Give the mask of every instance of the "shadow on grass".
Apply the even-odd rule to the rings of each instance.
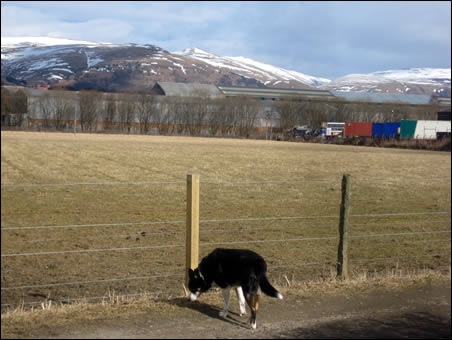
[[[241,317],[236,313],[229,310],[228,315],[226,318],[219,316],[219,312],[223,309],[206,303],[204,303],[198,300],[193,302],[189,301],[188,298],[172,298],[174,299],[167,300],[166,303],[198,312],[207,316],[211,318],[220,320],[240,327],[249,328],[248,322],[248,317],[244,316],[244,321],[240,321],[235,318]]]

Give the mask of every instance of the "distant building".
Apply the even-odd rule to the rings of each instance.
[[[356,102],[357,101],[361,102],[378,103],[397,103],[402,104],[421,105],[425,105],[432,104],[432,96],[428,95],[399,94],[391,93],[360,92],[331,91],[332,94],[337,98],[342,99],[346,101]]]
[[[449,107],[449,111],[450,110],[451,104],[451,98],[440,97],[436,97],[435,99],[438,104],[438,105],[442,106]]]
[[[284,97],[301,97],[311,99],[328,100],[335,99],[331,92],[326,90],[308,89],[291,89],[269,88],[256,88],[240,87],[222,86],[218,86],[218,89],[226,96],[251,96],[263,99],[272,100],[280,99]]]
[[[157,82],[151,90],[150,94],[167,96],[190,97],[201,97],[205,96],[210,97],[223,97],[222,92],[214,85],[207,84],[189,83],[163,82]]]
[[[443,110],[439,112],[438,111],[437,120],[447,121],[451,121],[451,112],[450,108],[447,110]]]

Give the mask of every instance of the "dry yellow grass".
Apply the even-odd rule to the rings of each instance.
[[[188,173],[199,173],[201,178],[201,220],[222,219],[241,219],[201,223],[201,257],[217,246],[244,247],[259,251],[268,260],[270,277],[276,280],[302,280],[328,277],[336,265],[341,176],[349,172],[353,179],[352,208],[352,217],[351,236],[366,236],[352,239],[350,245],[351,269],[355,272],[377,272],[392,269],[447,268],[450,264],[450,188],[451,154],[439,152],[250,140],[180,137],[8,132],[1,132],[2,228],[2,254],[14,254],[70,251],[58,254],[2,257],[2,288],[33,287],[2,290],[2,303],[16,305],[23,301],[28,302],[86,297],[103,297],[109,289],[120,295],[141,292],[172,291],[181,292],[184,263],[185,180]],[[291,216],[334,216],[323,218],[267,220],[245,220],[251,218],[293,217]],[[38,226],[73,226],[61,228],[6,229]],[[410,215],[370,216],[369,214],[406,213]],[[447,212],[439,215],[411,215],[427,212]],[[371,236],[408,232],[414,234],[394,236]],[[177,221],[182,223],[148,224],[155,221]],[[86,252],[91,250],[112,248],[125,250]],[[175,277],[145,278],[169,274],[180,275]],[[34,184],[75,184],[79,185],[54,186]],[[238,241],[252,241],[248,244],[230,244]],[[59,284],[51,287],[36,287],[36,285]],[[295,241],[307,238],[322,238],[318,240]],[[262,240],[266,243],[251,243]]]
[[[138,318],[144,315],[146,319],[154,321],[181,319],[186,318],[187,309],[178,307],[184,298],[180,295],[156,298],[144,295],[132,298],[117,298],[113,296],[107,297],[100,303],[94,304],[84,301],[80,301],[70,305],[57,304],[40,306],[31,310],[20,306],[2,314],[1,338],[26,338],[42,336],[42,332],[51,334],[57,330],[61,332],[65,329],[80,329],[81,325],[85,326],[95,324],[109,320],[116,320],[114,324]],[[339,281],[333,276],[325,280],[280,282],[278,288],[284,295],[286,300],[291,301],[302,299],[345,295],[350,296],[363,295],[378,291],[383,292],[427,286],[439,286],[450,285],[450,267],[449,272],[444,274],[434,271],[402,272],[386,272],[372,278],[367,277],[366,273],[354,276],[349,281]],[[212,291],[203,295],[202,299],[203,303],[215,306],[221,306],[223,301],[222,294],[217,291]]]

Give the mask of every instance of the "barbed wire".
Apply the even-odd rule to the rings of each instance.
[[[84,237],[84,240],[93,240],[111,238],[121,238],[142,237],[147,238],[151,236],[172,235],[180,235],[185,234],[185,231],[169,231],[155,232],[141,231],[141,232],[122,234],[110,234],[98,236]],[[299,225],[275,226],[276,225],[260,227],[245,227],[239,226],[240,230],[236,230],[233,232],[247,232],[257,230],[265,230],[270,228],[269,232],[281,232],[289,229],[312,228],[328,228],[337,227],[337,224],[316,224],[314,225]],[[367,223],[351,223],[350,226],[377,226],[379,227],[391,225],[395,225],[399,228],[406,227],[413,227],[413,225],[437,224],[443,222],[450,222],[450,219],[439,219],[441,220],[436,220],[409,222]],[[70,239],[62,237],[64,238],[53,238],[26,240],[21,239],[9,240],[7,242],[20,243],[30,243],[49,242],[60,241]],[[200,229],[200,232],[205,233],[227,233],[231,232],[231,229],[217,228],[212,229]]]
[[[177,247],[185,247],[185,244],[177,244],[175,245],[143,246],[141,247],[115,248],[92,249],[78,250],[69,250],[45,252],[24,253],[16,254],[1,254],[1,257],[33,256],[45,255],[71,254],[97,252],[114,251],[143,250],[148,249],[174,248]],[[338,239],[338,236],[331,236],[327,237],[298,238],[286,239],[264,240],[225,241],[209,242],[202,242],[198,244],[201,246],[211,245],[240,244],[267,243],[278,242],[310,241],[325,240],[334,240]],[[396,233],[382,234],[360,235],[351,235],[350,238],[361,238],[382,237],[391,236],[414,235],[446,233],[451,233],[451,230],[437,230],[439,231],[419,232]]]
[[[358,178],[360,177],[352,179],[355,182],[374,182],[383,183],[381,182],[388,183],[409,182],[414,182],[418,183],[427,182],[436,182],[451,181],[451,177],[433,178],[403,178],[391,180],[387,179],[369,178]]]
[[[78,254],[96,252],[119,251],[138,250],[151,249],[172,248],[181,247],[185,247],[185,244],[177,244],[173,245],[149,246],[136,247],[116,248],[110,248],[96,249],[74,250],[65,250],[61,251],[41,252],[27,253],[13,254],[1,254],[1,257],[6,257],[29,256],[49,255],[68,254]]]
[[[381,247],[386,245],[399,246],[403,246],[400,244],[395,244],[396,240],[389,242],[377,242],[370,245],[366,243],[367,244],[359,245],[354,245],[353,247],[354,249],[366,247],[367,248],[377,247]],[[451,240],[450,238],[444,239],[445,238],[441,239],[423,240],[403,240],[403,243],[409,244],[428,243],[433,243],[450,242]]]
[[[19,289],[43,288],[52,287],[62,286],[75,285],[80,285],[98,283],[108,283],[122,281],[136,280],[153,279],[158,278],[177,277],[184,276],[184,274],[160,274],[162,275],[146,276],[139,277],[123,278],[117,278],[97,280],[83,281],[68,282],[58,283],[53,283],[37,285],[29,285],[10,287],[0,288],[5,291]]]
[[[451,219],[447,219],[431,220],[430,219],[426,221],[422,221],[406,222],[408,221],[395,222],[381,223],[383,222],[367,223],[351,223],[348,225],[353,226],[383,226],[394,225],[398,225],[398,227],[405,227],[416,225],[432,224],[440,222],[449,222],[450,224]]]
[[[435,257],[447,255],[450,255],[450,251],[449,253],[434,254],[424,255],[408,256],[388,257],[377,258],[369,259],[353,259],[348,261],[353,262],[366,262],[381,261],[391,259],[391,260],[396,259],[410,259],[414,258],[431,257]]]
[[[32,183],[28,184],[2,184],[1,188],[30,187],[56,187],[96,185],[145,185],[176,184],[183,184],[187,181],[134,181],[122,182],[86,182],[64,183],[48,183],[36,184]],[[269,180],[265,181],[257,180],[245,181],[203,180],[200,181],[201,184],[214,184],[223,185],[228,184],[237,185],[260,184],[287,184],[311,182],[329,182],[340,183],[340,177],[336,178],[326,179],[305,179],[307,178],[296,180]],[[378,178],[361,178],[354,178],[354,182],[376,182],[380,183],[385,182],[389,183],[410,182],[422,183],[423,182],[436,182],[451,181],[451,177],[435,178],[403,178],[392,180],[385,178],[380,179]]]
[[[358,235],[352,235],[348,237],[350,238],[362,238],[381,237],[392,236],[411,235],[431,234],[444,233],[451,233],[451,230],[442,230],[438,231],[420,232],[395,233],[383,234]]]
[[[1,231],[11,230],[42,229],[67,228],[94,227],[111,227],[118,226],[141,225],[173,224],[185,224],[186,221],[179,220],[177,221],[157,221],[135,222],[114,223],[106,224],[86,224],[74,225],[48,226],[35,226],[7,227],[2,227]],[[318,219],[338,218],[338,215],[315,215],[311,216],[297,216],[265,217],[248,217],[238,218],[216,219],[199,220],[199,224],[208,223],[237,222],[254,221],[264,221],[285,220],[308,219],[313,219],[320,218]],[[397,216],[408,216],[431,215],[445,215],[451,213],[448,211],[437,211],[435,212],[420,212],[398,213],[363,214],[351,214],[350,217],[364,217]]]
[[[107,279],[28,285],[1,288],[2,292],[20,289],[49,288],[53,287],[90,284],[100,284],[133,280],[159,279],[185,276],[183,274],[161,274],[150,276],[141,276],[126,278],[113,278]],[[1,254],[1,257],[32,256],[70,254],[83,254],[95,252],[138,251],[149,249],[178,248],[185,247],[185,244],[162,245],[135,247],[70,250],[8,254]],[[129,226],[164,225],[180,225],[185,224],[186,220],[177,220],[175,221],[155,221],[100,224],[90,224],[47,226],[2,227],[1,231],[16,230],[71,228],[86,228]],[[33,187],[60,187],[98,185],[169,185],[187,183],[183,181],[151,181],[149,182],[89,182],[58,184],[1,184],[2,189]],[[298,220],[323,219],[339,218],[338,214],[334,215],[314,216],[242,217],[238,218],[212,219],[199,220],[200,224],[251,222],[259,222],[283,220],[291,221]],[[338,240],[339,236],[326,236],[324,237],[311,237],[282,239],[200,242],[199,246],[266,243],[277,242],[291,242],[333,240]],[[332,182],[333,179],[316,180],[311,178],[291,181],[272,180],[268,181],[240,181],[236,182],[222,181],[201,181],[201,184],[236,185],[271,184],[290,184],[310,182]],[[450,215],[451,211],[427,211],[419,212],[378,213],[366,214],[353,214],[349,217],[377,217]],[[399,236],[452,233],[450,230],[435,230],[432,231],[372,234],[364,234],[350,235],[350,239],[360,239],[393,236]],[[386,183],[411,182],[441,182],[450,181],[450,178],[411,179],[392,180],[371,178],[367,179],[354,179],[354,181]],[[449,253],[409,256],[387,257],[381,257],[370,259],[360,258],[349,260],[353,262],[364,262],[381,261],[397,259],[409,259],[450,255],[450,250]],[[327,262],[314,262],[268,266],[271,269],[323,265],[336,265],[336,260]],[[106,295],[86,298],[71,298],[51,301],[62,302],[75,301],[79,300],[106,299]],[[181,234],[185,231],[167,232],[149,232],[153,235],[168,234]],[[144,294],[128,294],[126,295],[116,295],[114,298],[139,296]],[[405,242],[440,242],[448,240],[430,240],[414,241],[410,240]],[[216,232],[216,229],[200,230],[206,233]],[[261,228],[245,228],[243,231],[265,229]],[[43,303],[35,301],[24,304],[38,304]],[[386,225],[406,223],[406,222],[393,222]],[[339,179],[334,179],[336,185],[340,185]],[[161,291],[155,293],[172,292],[174,291]],[[428,221],[424,223],[437,223],[434,221]],[[354,225],[371,225],[369,224],[350,224]],[[325,248],[335,248],[335,246],[322,247]],[[2,304],[2,306],[11,306],[11,304]],[[145,236],[138,232],[137,236]],[[382,244],[390,244],[388,241]]]
[[[144,181],[140,182],[89,182],[67,183],[58,183],[52,184],[54,183],[34,184],[2,184],[1,187],[4,188],[8,188],[37,187],[61,187],[74,186],[97,185],[135,185],[158,184],[158,185],[165,184],[180,184],[187,183],[184,181]]]
[[[20,289],[43,288],[53,287],[60,286],[75,285],[99,283],[104,283],[109,282],[147,279],[169,277],[180,277],[185,275],[183,274],[165,274],[159,275],[140,277],[124,278],[117,278],[101,280],[82,281],[74,282],[55,283],[38,285],[32,285],[0,288],[5,291]],[[396,259],[398,260],[403,259],[407,259],[429,257],[438,257],[448,255],[450,255],[450,251],[449,253],[444,253],[424,255],[407,256],[385,257],[369,259],[353,259],[348,261],[353,262],[366,262],[390,260]],[[329,264],[330,265],[336,265],[336,261],[327,261],[325,262],[314,262],[297,264],[283,265],[272,265],[267,268],[271,269],[297,267],[319,265]],[[78,300],[76,299],[66,299],[61,301],[74,300]],[[2,304],[2,306],[12,305],[10,304]],[[122,296],[132,296],[132,295],[128,294]],[[132,294],[135,296],[144,294]],[[114,297],[120,297],[118,294]],[[101,298],[107,298],[105,295]],[[85,298],[81,298],[80,300],[87,299]],[[97,299],[98,297],[94,297]]]
[[[54,283],[35,285],[29,285],[10,287],[1,288],[2,291],[7,291],[11,290],[24,289],[45,288],[63,286],[78,285],[104,283],[108,283],[121,281],[138,280],[174,277],[181,277],[185,274],[161,274],[163,275],[145,276],[141,277],[121,278],[104,279],[100,280],[78,281],[68,282]],[[319,262],[303,263],[291,265],[272,265],[268,266],[269,269],[291,267],[310,266],[314,265],[325,264],[330,264],[333,262],[329,261],[327,262]]]
[[[186,221],[177,220],[179,221],[157,221],[135,222],[114,223],[104,224],[74,224],[70,225],[48,226],[36,226],[14,227],[2,227],[0,231],[7,230],[16,230],[39,229],[47,229],[70,228],[94,227],[110,227],[127,226],[144,225],[179,224],[185,224]]]

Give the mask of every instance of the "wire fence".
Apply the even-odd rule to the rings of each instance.
[[[117,298],[164,294],[181,294],[183,287],[181,279],[184,275],[185,219],[178,219],[97,223],[33,225],[20,225],[20,219],[3,209],[8,203],[2,203],[2,224],[5,219],[9,223],[2,226],[2,308],[24,305],[38,305],[47,301],[66,303],[82,300],[103,300],[111,298],[111,292]],[[241,216],[233,218],[209,218],[200,220],[200,239],[201,255],[208,253],[215,247],[245,247],[259,252],[267,259],[269,271],[276,276],[298,276],[304,279],[331,275],[337,265],[338,213],[290,216]],[[450,234],[451,230],[450,209],[431,211],[436,207],[450,207],[450,184],[448,194],[424,211],[378,211],[370,204],[374,211],[351,214],[351,261],[356,271],[381,271],[404,262],[407,269],[438,268],[450,266]],[[9,198],[14,198],[15,191],[75,188],[93,186],[164,186],[172,185],[183,186],[186,181],[145,181],[141,182],[85,182],[61,184],[2,184],[1,188]],[[255,186],[257,194],[251,190],[243,192],[252,202],[267,194],[264,187],[305,184],[336,186],[340,183],[337,179],[303,179],[291,181],[283,180],[261,181],[201,181],[201,184],[218,186]],[[392,179],[355,179],[356,185],[419,183],[419,179]],[[437,190],[428,186],[450,182],[450,178],[422,178],[429,190]],[[115,244],[115,237],[121,245],[125,242],[151,242],[147,245],[96,247],[96,244]],[[339,207],[338,195],[336,191],[336,207],[330,209],[331,201],[323,203],[329,212]],[[40,244],[39,250],[27,251],[27,245]],[[112,233],[111,228],[122,228],[121,233]],[[290,198],[281,197],[281,202],[289,202]],[[59,216],[69,214],[69,211],[58,212]],[[38,216],[41,210],[28,213]],[[369,264],[382,262],[387,263],[382,265]],[[294,252],[302,255],[292,257]],[[272,205],[277,200],[270,198]],[[146,231],[135,231],[137,227]],[[365,199],[357,201],[370,202]],[[87,249],[73,249],[79,247]]]

